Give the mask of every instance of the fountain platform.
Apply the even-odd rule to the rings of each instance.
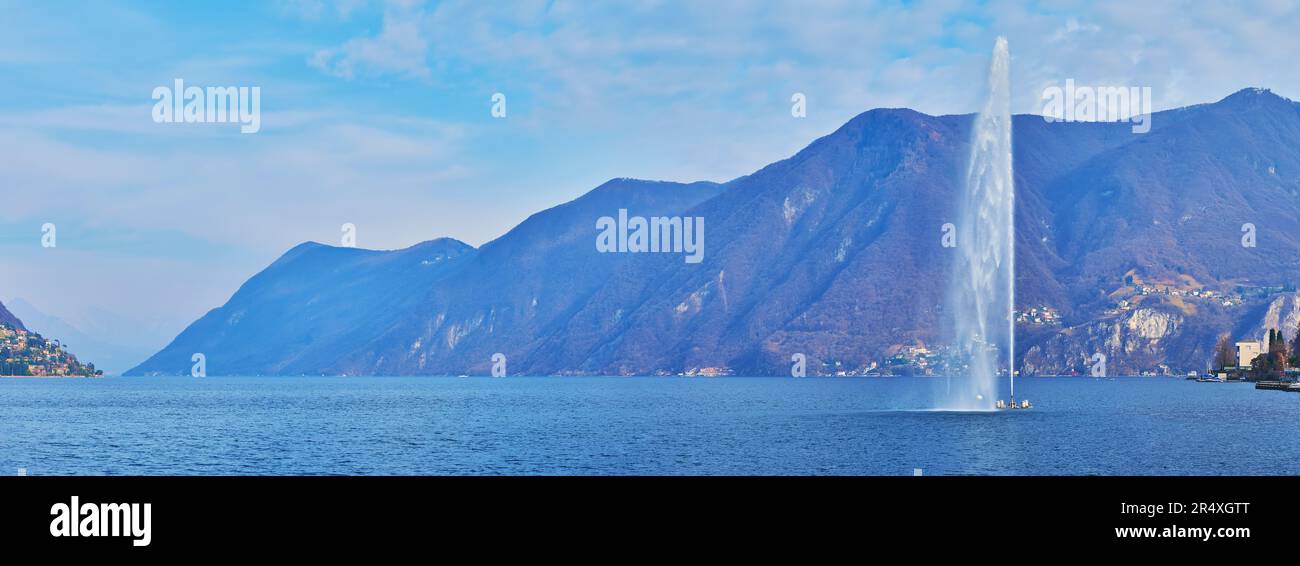
[[[998,400],[995,405],[995,408],[999,410],[1009,410],[1028,409],[1032,408],[1032,404],[1027,400],[1023,400],[1018,404],[1014,399],[1009,403],[1002,400]]]

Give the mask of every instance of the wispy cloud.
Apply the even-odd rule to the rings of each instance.
[[[312,56],[311,65],[329,74],[346,79],[352,79],[357,77],[390,74],[426,80],[432,77],[427,61],[430,47],[424,22],[423,2],[413,1],[389,2],[384,11],[382,27],[376,35],[353,38],[338,47],[320,49]],[[353,8],[340,8],[340,13],[347,15]]]

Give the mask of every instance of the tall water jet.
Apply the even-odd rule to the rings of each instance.
[[[986,101],[972,124],[971,153],[963,190],[958,196],[957,237],[957,257],[952,275],[949,299],[954,345],[969,367],[964,377],[951,389],[945,408],[957,410],[993,410],[996,393],[996,378],[1001,354],[1006,356],[1008,372],[1014,372],[1014,194],[1012,160],[1012,131],[1009,90],[1009,53],[1006,39],[999,36],[994,47],[988,74]]]

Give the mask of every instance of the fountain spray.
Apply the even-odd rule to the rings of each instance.
[[[1006,39],[1000,36],[995,44],[989,70],[985,103],[972,124],[971,152],[966,178],[958,203],[957,247],[958,253],[950,288],[950,303],[955,347],[968,362],[969,375],[947,400],[948,408],[958,410],[993,410],[999,349],[1006,348],[1009,375],[1014,380],[1014,292],[1014,201],[1009,84],[1009,53]],[[1014,405],[1014,381],[1012,395]]]

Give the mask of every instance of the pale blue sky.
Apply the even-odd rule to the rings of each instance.
[[[1294,57],[1300,50],[1300,13],[1292,2],[891,2],[591,1],[457,2],[326,0],[223,2],[0,2],[0,256],[0,300],[19,297],[74,323],[95,305],[180,330],[288,248],[307,239],[336,244],[342,222],[356,223],[361,247],[395,248],[446,235],[478,245],[501,234],[533,212],[572,199],[611,177],[725,181],[787,156],[865,109],[904,106],[935,114],[971,112],[994,37],[1010,38],[1016,112],[1039,112],[1042,87],[1064,81],[1153,87],[1156,109],[1215,100],[1245,86],[1265,86],[1294,99],[1300,92]],[[152,89],[178,78],[197,86],[261,86],[262,131],[246,136],[233,126],[154,124],[150,116]],[[40,226],[49,221],[59,226],[59,248],[40,248]],[[508,118],[493,120],[489,112],[494,91],[508,96]],[[792,92],[807,94],[808,117],[794,120],[789,111]]]

